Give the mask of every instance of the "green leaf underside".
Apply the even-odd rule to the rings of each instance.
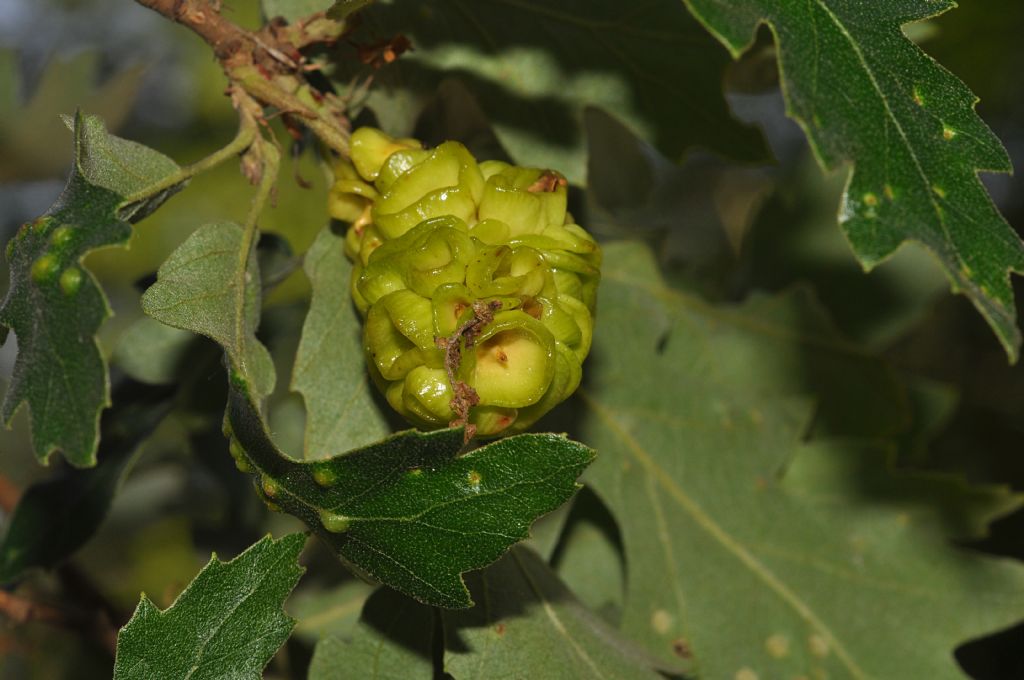
[[[113,409],[105,414],[102,427],[103,435],[96,467],[85,470],[69,469],[56,477],[34,484],[26,490],[7,523],[7,530],[0,545],[0,583],[8,583],[20,577],[25,570],[32,568],[53,568],[85,543],[102,523],[117,488],[136,456],[141,440],[150,434],[172,407],[167,389],[148,389],[144,393],[132,392],[119,393]]]
[[[621,618],[625,579],[625,565],[615,520],[590,489],[586,488],[574,500],[572,511],[566,522],[553,559],[547,558],[553,569],[577,599],[608,623],[617,628]]]
[[[424,101],[444,78],[456,77],[464,81],[492,122],[499,138],[514,158],[534,166],[556,168],[576,183],[585,179],[585,146],[581,114],[588,104],[609,110],[669,156],[677,159],[694,144],[746,160],[764,158],[767,153],[760,133],[733,120],[721,94],[721,76],[728,59],[680,6],[658,0],[631,3],[626,12],[620,2],[575,0],[553,4],[527,0],[431,0],[417,3],[379,2],[361,12],[362,27],[352,39],[365,44],[400,33],[409,37],[415,49],[377,71],[368,101],[384,128],[395,134],[409,134]],[[338,72],[336,77],[347,84],[352,72]]]
[[[305,256],[305,270],[312,288],[312,300],[305,320],[293,371],[291,388],[303,395],[307,413],[304,450],[306,459],[322,458],[383,438],[392,431],[374,400],[363,357],[360,321],[350,301],[351,264],[343,253],[344,237],[336,234],[328,227],[321,232]]]
[[[868,269],[888,258],[906,239],[920,242],[936,253],[956,292],[963,292],[989,322],[1013,362],[1018,357],[1020,342],[1009,272],[1024,272],[1024,245],[996,209],[977,175],[978,171],[1010,172],[1010,162],[1003,146],[973,110],[977,99],[961,81],[940,66],[903,35],[900,25],[934,16],[956,5],[950,0],[895,0],[885,3],[821,0],[790,4],[766,0],[684,0],[695,16],[736,55],[746,48],[759,22],[767,22],[775,36],[789,115],[802,125],[821,164],[828,169],[849,161],[853,166],[840,211],[840,223],[861,263]]]
[[[430,680],[434,677],[431,657],[435,630],[435,617],[432,609],[390,589],[382,588],[372,594],[364,606],[359,620],[349,636],[333,635],[324,638],[316,645],[308,674],[308,680],[338,680],[342,678],[358,678],[362,680]]]
[[[516,548],[489,569],[473,574],[468,581],[478,605],[470,610],[443,613],[446,644],[445,670],[459,680],[511,677],[546,677],[590,679],[655,679],[663,677],[651,667],[657,663],[581,604],[543,561],[530,550]],[[684,664],[677,661],[670,670],[680,673]]]
[[[543,560],[530,550],[517,546],[492,566],[471,575],[467,580],[478,604],[473,609],[441,612],[444,634],[444,671],[459,680],[533,677],[541,678],[620,679],[662,678],[653,668],[659,664],[578,602]],[[367,600],[358,623],[349,636],[331,635],[317,644],[308,679],[327,680],[341,677],[406,680],[434,678],[432,663],[435,618],[431,609],[389,589],[380,589]],[[669,670],[678,672],[682,664],[677,664]]]
[[[147,316],[142,316],[120,335],[111,359],[114,364],[134,379],[152,385],[172,385],[180,379],[183,363],[187,360],[189,351],[197,339],[193,333],[166,325]]]
[[[157,281],[143,294],[142,307],[146,314],[167,325],[191,331],[211,338],[223,347],[233,367],[248,376],[255,391],[260,395],[269,394],[273,389],[275,378],[273,363],[268,351],[254,336],[259,321],[261,300],[259,271],[254,250],[249,253],[247,267],[241,253],[243,233],[241,226],[229,223],[203,225],[174,251],[159,269]]]
[[[299,589],[288,602],[286,609],[299,621],[292,635],[310,644],[314,644],[322,638],[338,635],[345,637],[349,637],[359,618],[360,613],[367,599],[374,589],[371,585],[357,578],[351,578],[338,585],[325,589]]]
[[[1024,610],[1024,570],[1012,561],[981,557],[949,546],[948,536],[977,537],[993,516],[1021,505],[1005,491],[970,491],[947,479],[893,476],[887,467],[890,451],[875,438],[803,439],[810,406],[792,385],[781,385],[773,395],[765,388],[779,362],[809,360],[818,352],[849,356],[850,348],[805,336],[796,313],[768,322],[747,316],[743,308],[715,309],[667,288],[655,278],[651,253],[638,246],[607,246],[598,325],[578,435],[603,453],[586,478],[619,521],[628,568],[622,630],[666,659],[687,655],[701,677],[873,677],[961,677],[951,652],[957,643],[1015,622]],[[633,377],[657,375],[661,391]]]
[[[472,603],[460,573],[492,563],[514,543],[527,537],[531,522],[567,501],[578,488],[575,480],[595,456],[592,450],[559,435],[527,434],[501,440],[456,458],[464,440],[460,428],[426,433],[406,431],[376,444],[322,461],[298,462],[285,457],[270,441],[262,419],[245,392],[245,386],[235,381],[229,397],[228,419],[247,461],[258,473],[257,486],[274,505],[306,522],[342,560],[364,575],[380,581],[424,603],[449,608],[469,607]]]
[[[89,251],[105,246],[125,244],[132,231],[128,220],[140,219],[179,188],[179,184],[145,200],[129,204],[125,199],[173,174],[178,168],[171,160],[153,150],[109,135],[98,118],[78,115],[74,118],[75,162],[67,186],[55,205],[34,223],[25,224],[7,247],[12,281],[0,311],[0,340],[10,327],[18,337],[19,350],[11,382],[1,408],[3,419],[8,423],[22,403],[28,402],[35,455],[44,463],[52,452],[59,449],[70,463],[80,467],[95,465],[100,410],[109,404],[109,389],[106,365],[97,346],[94,334],[110,312],[103,292],[81,261]]]
[[[119,632],[114,680],[151,680],[155,678],[179,678],[219,680],[223,678],[256,679],[279,647],[285,642],[295,623],[281,608],[304,570],[296,562],[306,540],[305,534],[292,534],[276,540],[266,536],[230,562],[220,562],[215,555],[171,606],[162,612],[144,595],[131,619]]]

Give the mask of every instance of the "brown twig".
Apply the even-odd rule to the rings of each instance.
[[[7,514],[11,512],[17,504],[21,495],[20,489],[16,486],[5,476],[0,473],[0,510]]]
[[[140,4],[155,11],[195,32],[209,44],[220,61],[226,62],[243,50],[251,51],[256,46],[251,34],[221,15],[217,6],[207,0],[135,0]]]
[[[117,634],[105,612],[96,612],[88,613],[43,603],[6,592],[0,588],[0,614],[17,624],[23,625],[36,622],[76,631],[95,641],[113,657],[116,653],[116,642]]]
[[[239,87],[261,104],[293,116],[316,134],[327,146],[344,155],[348,153],[348,122],[344,109],[336,98],[325,98],[306,80],[307,63],[299,48],[318,43],[331,43],[344,32],[344,24],[317,14],[288,26],[276,20],[257,32],[250,32],[222,16],[219,11],[219,4],[210,0],[135,0],[140,4],[190,29],[210,45],[234,88]]]
[[[15,623],[22,624],[36,621],[63,626],[71,627],[71,616],[63,610],[11,594],[0,589],[0,613]]]
[[[74,608],[47,604],[13,594],[0,588],[0,615],[17,624],[37,622],[77,631],[93,641],[112,656],[116,653],[117,629],[127,618],[87,577],[70,564],[65,564],[56,570],[65,595],[76,600],[77,604]],[[0,474],[0,508],[8,514],[15,508],[22,495],[21,490],[4,476]]]

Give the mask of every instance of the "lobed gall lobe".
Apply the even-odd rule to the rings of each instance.
[[[596,242],[567,212],[567,182],[555,171],[520,167],[497,161],[477,162],[463,145],[450,141],[428,150],[412,139],[395,139],[374,128],[361,128],[351,135],[351,160],[338,163],[328,204],[332,217],[349,223],[344,250],[354,264],[351,286],[352,299],[364,319],[363,344],[371,376],[392,407],[412,423],[425,429],[466,424],[468,434],[492,436],[522,432],[576,390],[591,342],[602,252]]]

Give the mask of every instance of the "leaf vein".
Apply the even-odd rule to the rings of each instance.
[[[620,440],[631,455],[668,493],[691,518],[695,524],[756,576],[798,615],[825,636],[841,661],[853,677],[864,680],[868,677],[829,627],[802,598],[752,554],[743,544],[724,529],[657,464],[639,441],[621,427],[614,415],[584,390],[579,391],[583,401],[616,438]]]

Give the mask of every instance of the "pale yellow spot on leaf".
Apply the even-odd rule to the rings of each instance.
[[[766,639],[765,644],[765,649],[769,655],[777,659],[785,658],[789,653],[790,647],[789,639],[785,635],[779,634],[773,634]]]
[[[657,634],[662,635],[666,634],[670,629],[673,619],[672,615],[667,610],[659,609],[654,611],[651,617],[651,627]]]

